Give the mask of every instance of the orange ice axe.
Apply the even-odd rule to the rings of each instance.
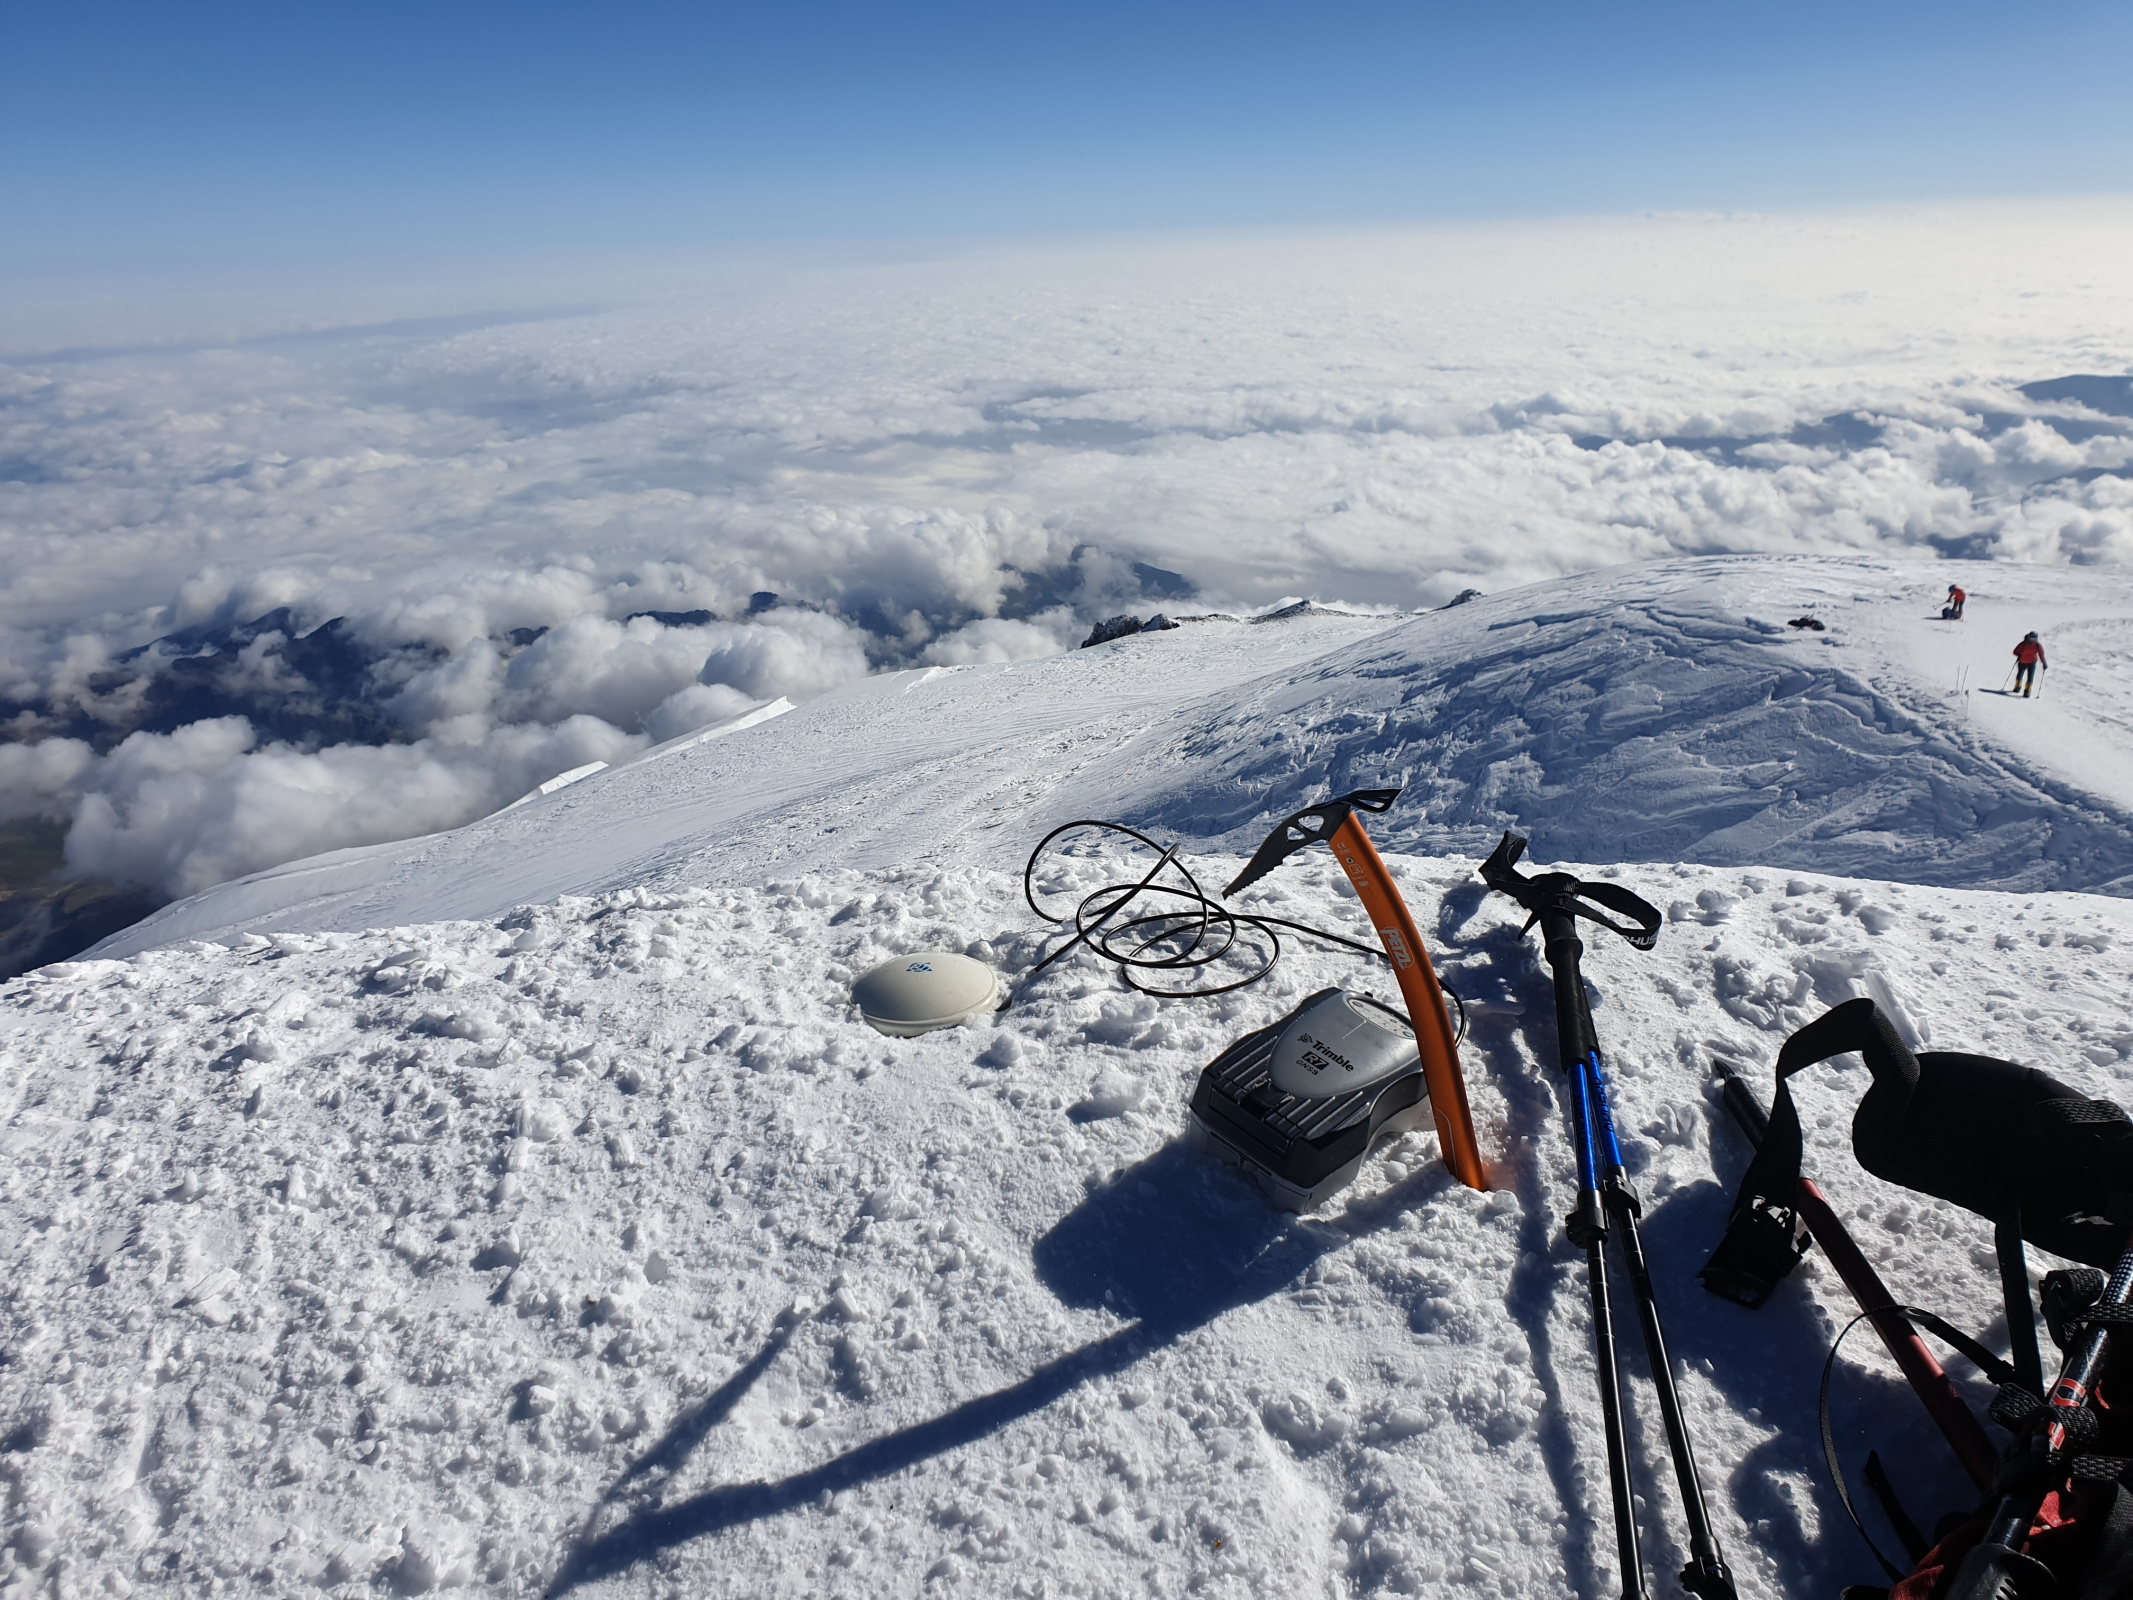
[[[1413,1027],[1445,1164],[1462,1183],[1475,1190],[1487,1190],[1471,1119],[1459,1057],[1442,992],[1415,922],[1356,812],[1385,813],[1402,791],[1395,789],[1358,790],[1295,813],[1272,830],[1243,871],[1224,890],[1225,899],[1266,875],[1291,855],[1321,841],[1329,844],[1368,914],[1393,968]]]

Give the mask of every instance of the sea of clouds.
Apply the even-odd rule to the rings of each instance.
[[[903,252],[900,258],[724,261],[410,280],[392,294],[338,288],[150,304],[47,288],[0,320],[0,821],[63,821],[72,873],[172,897],[300,856],[457,826],[580,764],[615,760],[785,696],[801,701],[880,669],[1030,658],[1073,648],[1105,616],[1263,607],[1296,597],[1402,610],[1622,561],[1680,553],[1872,550],[2048,563],[2133,563],[2133,201],[2080,201],[1819,218],[1663,217],[1368,233],[1076,241]]]

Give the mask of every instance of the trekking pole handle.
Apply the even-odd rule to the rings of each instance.
[[[1551,969],[1561,1058],[1566,1071],[1589,1059],[1597,1049],[1597,1040],[1581,969],[1582,942],[1577,936],[1572,915],[1551,910],[1541,913],[1544,952]]]
[[[1527,839],[1506,831],[1493,853],[1477,869],[1490,889],[1506,894],[1529,912],[1528,930],[1552,911],[1595,922],[1641,949],[1653,949],[1663,918],[1659,910],[1619,883],[1583,881],[1561,871],[1531,876],[1518,872],[1516,864],[1527,850]],[[1615,915],[1629,919],[1626,923],[1614,920]]]

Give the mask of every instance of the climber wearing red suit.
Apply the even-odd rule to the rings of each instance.
[[[2049,669],[2045,653],[2036,633],[2031,630],[2014,649],[2013,653],[2017,662],[2015,686],[2025,698],[2030,696],[2036,673],[2040,666]]]

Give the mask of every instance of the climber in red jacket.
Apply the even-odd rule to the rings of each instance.
[[[2014,647],[2013,654],[2017,662],[2015,686],[2025,698],[2030,696],[2037,669],[2041,666],[2048,670],[2048,662],[2036,632],[2031,631]]]

